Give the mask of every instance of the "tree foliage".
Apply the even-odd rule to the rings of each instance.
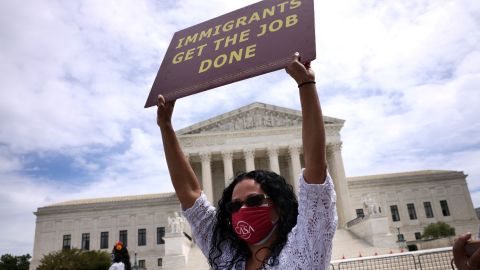
[[[44,256],[40,261],[40,265],[36,270],[107,270],[111,263],[111,258],[109,253],[102,251],[84,251],[77,249],[72,249],[68,250],[64,250],[50,253]]]
[[[9,254],[5,254],[1,256],[0,261],[0,270],[28,270],[29,268],[30,260],[31,256],[28,254],[20,256],[13,256]]]
[[[445,237],[454,236],[455,234],[455,228],[452,227],[448,224],[444,222],[436,222],[438,223],[433,223],[424,228],[423,235],[422,233],[422,238],[427,239],[435,239]]]

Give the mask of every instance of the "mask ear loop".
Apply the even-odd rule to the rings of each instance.
[[[270,232],[265,238],[254,244],[252,245],[257,246],[258,246],[263,244],[267,242],[273,235],[276,230],[278,224],[275,224],[271,231]]]
[[[267,202],[268,205],[273,207],[275,211],[277,214],[277,219],[273,221],[272,220],[272,224],[274,224],[276,229],[276,223],[277,224],[280,218],[280,214],[277,208],[275,203],[274,202],[270,203]]]
[[[254,246],[256,246],[264,244],[273,234],[275,232],[278,225],[278,222],[280,218],[280,216],[277,210],[275,203],[267,203],[268,205],[273,207],[277,213],[277,219],[273,221],[271,221],[274,226],[269,234],[263,239],[257,243],[254,244]]]

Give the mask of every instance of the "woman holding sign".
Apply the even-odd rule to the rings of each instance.
[[[327,171],[325,133],[322,114],[315,84],[315,75],[309,63],[303,65],[297,52],[286,69],[287,73],[297,82],[299,88],[303,119],[302,134],[305,168],[299,177],[300,187],[298,203],[292,187],[283,177],[273,172],[257,170],[238,175],[224,191],[217,210],[211,204],[203,193],[194,172],[182,151],[171,123],[171,118],[175,102],[166,102],[162,96],[158,97],[157,123],[161,131],[168,167],[174,188],[184,210],[184,215],[190,224],[198,246],[208,258],[210,266],[215,269],[328,269],[332,250],[332,241],[337,223],[335,204],[335,194],[332,181]]]

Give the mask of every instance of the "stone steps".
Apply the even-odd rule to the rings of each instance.
[[[206,270],[210,270],[207,260],[200,249],[199,249],[197,245],[192,245],[192,247],[188,256],[188,261],[187,265],[185,269]]]
[[[369,256],[379,255],[393,253],[397,253],[401,250],[396,246],[385,248],[374,247],[364,240],[356,236],[346,229],[337,229],[334,237],[333,244],[332,260],[338,260],[344,258],[353,258]]]

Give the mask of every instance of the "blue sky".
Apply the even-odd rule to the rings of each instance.
[[[173,190],[168,177],[159,131],[155,123],[155,108],[142,108],[166,49],[174,32],[250,4],[256,1],[187,0],[173,1],[22,1],[5,0],[0,2],[0,212],[0,253],[32,253],[35,221],[33,213],[37,207],[72,199],[166,192]],[[317,60],[313,63],[324,114],[347,120],[342,131],[344,161],[347,176],[432,169],[465,171],[474,205],[480,207],[480,47],[480,2],[475,0],[336,1],[316,0]],[[173,120],[176,130],[256,101],[296,109],[300,107],[296,86],[283,70],[181,99],[177,103]]]

